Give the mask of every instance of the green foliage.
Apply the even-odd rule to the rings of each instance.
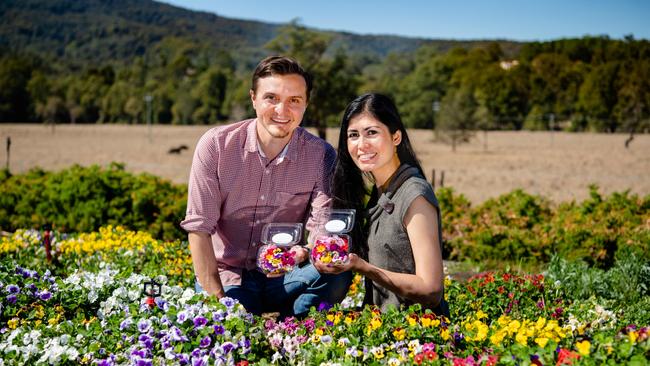
[[[518,190],[487,201],[475,208],[470,207],[463,197],[455,198],[452,191],[438,190],[441,204],[445,249],[450,259],[515,263],[544,263],[549,261],[555,253],[565,258],[583,260],[595,267],[608,268],[612,266],[620,251],[624,250],[635,253],[639,258],[650,259],[650,229],[647,224],[650,217],[650,197],[642,199],[628,192],[616,193],[604,198],[592,185],[590,198],[580,203],[570,202],[553,207],[541,197],[533,196]]]
[[[72,5],[63,0],[26,0],[1,3],[0,14],[11,14],[0,31],[4,49],[0,57],[0,122],[40,121],[48,123],[85,122],[145,123],[151,107],[152,123],[201,124],[239,120],[252,115],[248,93],[251,71],[268,50],[295,56],[317,77],[312,101],[304,122],[315,125],[324,136],[325,126],[337,125],[340,113],[355,95],[371,91],[382,92],[393,98],[399,107],[405,124],[411,128],[442,128],[453,146],[471,136],[468,130],[516,129],[615,132],[641,133],[650,129],[650,40],[613,40],[606,37],[587,37],[546,42],[468,41],[425,40],[392,36],[368,36],[311,30],[293,21],[283,26],[224,18],[217,15],[181,9],[165,4],[124,0],[117,6],[107,6],[103,1],[91,0]],[[153,96],[151,104],[145,104],[144,96]]]
[[[608,308],[618,309],[626,307],[632,304],[644,303],[646,307],[635,307],[623,315],[628,323],[648,323],[650,319],[650,312],[647,307],[650,296],[650,260],[637,255],[632,250],[621,250],[613,267],[607,270],[591,267],[585,262],[577,261],[570,261],[559,256],[554,256],[549,264],[546,276],[547,280],[560,290],[562,297],[573,299],[577,302],[591,300],[601,304],[607,304]]]
[[[38,228],[44,225],[51,225],[61,232],[90,232],[104,225],[124,225],[130,229],[147,231],[156,237],[168,240],[186,237],[178,224],[185,215],[185,188],[148,174],[134,175],[125,171],[123,165],[113,163],[107,169],[95,165],[88,167],[74,166],[69,169],[52,173],[36,169],[22,175],[4,176],[0,183],[2,194],[0,198],[0,227],[4,230],[13,231],[19,228]]]

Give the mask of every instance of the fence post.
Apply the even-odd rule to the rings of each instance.
[[[442,172],[441,170],[440,186],[440,187],[444,187],[444,180],[445,174],[444,169]]]
[[[432,169],[431,185],[435,190],[435,186],[436,170],[434,169]]]
[[[6,140],[6,154],[7,152],[6,161],[6,170],[9,171],[10,154],[11,140],[10,136],[8,136]]]

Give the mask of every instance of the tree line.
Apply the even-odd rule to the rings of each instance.
[[[408,127],[456,131],[473,130],[557,130],[611,132],[641,132],[650,130],[650,42],[629,37],[620,40],[598,37],[525,43],[514,57],[506,56],[497,41],[472,48],[455,48],[444,53],[426,44],[413,53],[392,53],[382,59],[347,53],[342,49],[332,54],[326,51],[333,40],[330,34],[310,30],[293,21],[281,28],[276,38],[266,44],[264,52],[268,54],[282,53],[295,57],[315,76],[316,82],[305,123],[324,131],[324,127],[337,125],[345,105],[357,94],[368,91],[382,92],[394,98]],[[252,115],[248,94],[252,65],[237,63],[233,56],[238,50],[217,49],[180,37],[168,37],[125,66],[113,63],[83,64],[5,49],[0,57],[0,122],[206,124],[233,121]]]

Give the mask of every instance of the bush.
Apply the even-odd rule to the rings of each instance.
[[[105,225],[123,225],[131,229],[147,231],[158,238],[166,240],[185,238],[185,234],[178,224],[185,215],[186,195],[186,187],[181,185],[174,185],[167,181],[149,174],[134,175],[125,171],[122,164],[111,163],[106,169],[95,165],[87,167],[76,166],[57,172],[46,172],[40,169],[34,169],[25,174],[12,176],[7,174],[0,176],[1,191],[0,202],[0,229],[11,231],[21,228],[39,228],[45,225],[51,225],[61,232],[93,232]]]
[[[437,192],[442,212],[443,235],[446,258],[455,260],[490,261],[505,263],[521,262],[537,264],[546,263],[556,254],[568,258],[585,261],[589,265],[604,269],[612,267],[618,252],[622,249],[634,253],[641,259],[650,259],[650,195],[643,199],[628,192],[614,193],[608,197],[603,197],[595,186],[590,186],[590,198],[580,203],[570,202],[554,207],[542,197],[530,195],[519,189],[486,202],[473,209],[463,196],[455,196],[452,189],[441,189]]]

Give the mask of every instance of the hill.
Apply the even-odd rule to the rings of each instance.
[[[0,47],[11,50],[31,52],[43,56],[61,58],[67,63],[86,62],[102,63],[109,62],[124,63],[136,56],[140,56],[167,37],[181,38],[216,49],[238,50],[238,61],[256,60],[263,52],[263,45],[276,36],[281,24],[276,24],[227,18],[216,14],[189,10],[150,0],[5,0],[0,3],[0,17],[4,20],[0,25]],[[473,46],[486,41],[470,41],[436,40],[385,35],[360,35],[350,33],[325,31],[333,35],[332,49],[341,47],[351,54],[359,54],[374,58],[382,58],[391,52],[410,52],[425,44],[432,44],[443,52],[455,46]],[[519,47],[518,42],[500,41],[505,52],[514,54]]]

